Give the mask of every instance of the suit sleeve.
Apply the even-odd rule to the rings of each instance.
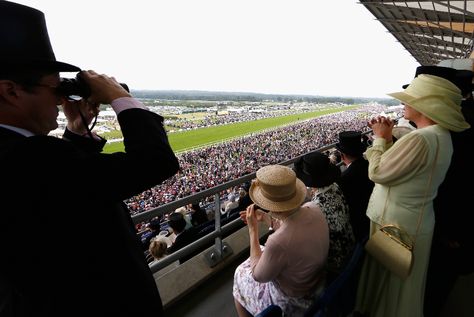
[[[62,138],[73,143],[84,151],[87,152],[91,152],[100,153],[105,145],[107,140],[97,135],[96,134],[97,139],[92,139],[88,137],[81,136],[72,132],[66,128]]]
[[[59,189],[70,193],[77,191],[90,198],[106,203],[122,201],[160,184],[175,174],[179,168],[178,160],[170,146],[166,132],[163,125],[163,117],[146,109],[132,108],[121,111],[117,116],[124,138],[125,152],[117,152],[109,154],[100,152],[104,141],[95,140],[75,135],[69,132],[65,133],[70,142],[65,142],[62,149],[57,148],[42,152],[54,156],[46,160],[51,162],[59,170],[68,170],[68,177],[64,178],[68,187]],[[83,186],[77,179],[84,179],[88,186]]]

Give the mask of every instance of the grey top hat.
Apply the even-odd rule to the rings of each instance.
[[[2,46],[0,50],[0,70],[20,70],[29,69],[42,70],[56,72],[77,72],[81,70],[79,67],[65,63],[56,61],[47,30],[44,14],[40,11],[30,7],[7,1],[0,0],[0,42]]]

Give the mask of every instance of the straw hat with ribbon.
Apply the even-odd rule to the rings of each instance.
[[[249,195],[253,202],[263,209],[277,213],[278,212],[284,212],[296,209],[302,204],[305,199],[307,190],[303,182],[297,178],[295,173],[291,168],[280,165],[269,165],[259,169],[256,174],[256,180],[253,181],[249,191]]]

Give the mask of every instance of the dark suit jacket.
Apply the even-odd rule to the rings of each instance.
[[[453,153],[449,167],[444,180],[438,189],[438,193],[434,201],[435,225],[432,246],[432,253],[435,249],[441,256],[439,257],[441,261],[445,261],[456,268],[456,273],[467,274],[474,272],[474,261],[472,254],[474,247],[474,236],[472,233],[472,225],[474,222],[474,216],[471,199],[473,191],[471,185],[460,185],[474,178],[474,170],[472,167],[472,159],[474,156],[474,131],[472,127],[474,124],[474,103],[470,102],[463,109],[463,114],[467,121],[471,124],[471,128],[461,132],[451,132],[453,147]],[[456,241],[460,245],[456,248],[451,248],[447,242],[448,241],[452,242]]]
[[[175,240],[173,244],[168,248],[167,253],[170,254],[180,249],[197,240],[198,236],[198,232],[196,228],[194,227],[190,227],[182,232],[181,234],[177,235]],[[183,263],[191,258],[203,250],[197,250],[192,253],[183,257],[179,260],[180,264]]]
[[[341,177],[337,182],[342,190],[348,204],[350,213],[352,227],[357,241],[360,241],[369,234],[369,219],[366,215],[367,205],[374,186],[374,184],[368,177],[368,161],[361,157],[352,162],[352,164],[342,172]]]
[[[200,208],[196,210],[191,214],[191,223],[196,227],[208,221],[207,213],[206,212],[203,208]]]
[[[20,309],[14,316],[87,316],[93,314],[100,316],[160,316],[162,312],[161,301],[155,282],[146,262],[142,249],[129,213],[122,201],[162,182],[177,172],[178,162],[168,143],[161,116],[142,109],[127,109],[117,115],[123,134],[126,153],[102,154],[97,151],[100,147],[90,144],[98,142],[66,132],[70,140],[46,136],[27,137],[0,127],[0,165],[2,169],[0,187],[0,248],[1,252],[0,269],[1,279],[7,279],[10,287],[9,295],[13,295],[13,309]]]

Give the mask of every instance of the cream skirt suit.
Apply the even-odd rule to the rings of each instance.
[[[362,270],[358,289],[356,310],[363,313],[369,313],[371,317],[388,317],[393,316],[414,317],[423,316],[423,308],[425,283],[429,259],[432,236],[435,222],[432,202],[437,193],[437,189],[443,180],[449,166],[453,150],[450,134],[448,130],[436,124],[410,132],[393,144],[387,144],[384,138],[375,139],[372,147],[367,150],[365,154],[369,162],[369,178],[376,183],[368,205],[367,214],[371,221],[370,234],[374,233],[382,224],[395,224],[406,230],[413,238],[416,236],[413,267],[410,276],[404,281],[387,270],[368,254],[365,259]],[[417,235],[417,229],[419,220],[419,229]]]

